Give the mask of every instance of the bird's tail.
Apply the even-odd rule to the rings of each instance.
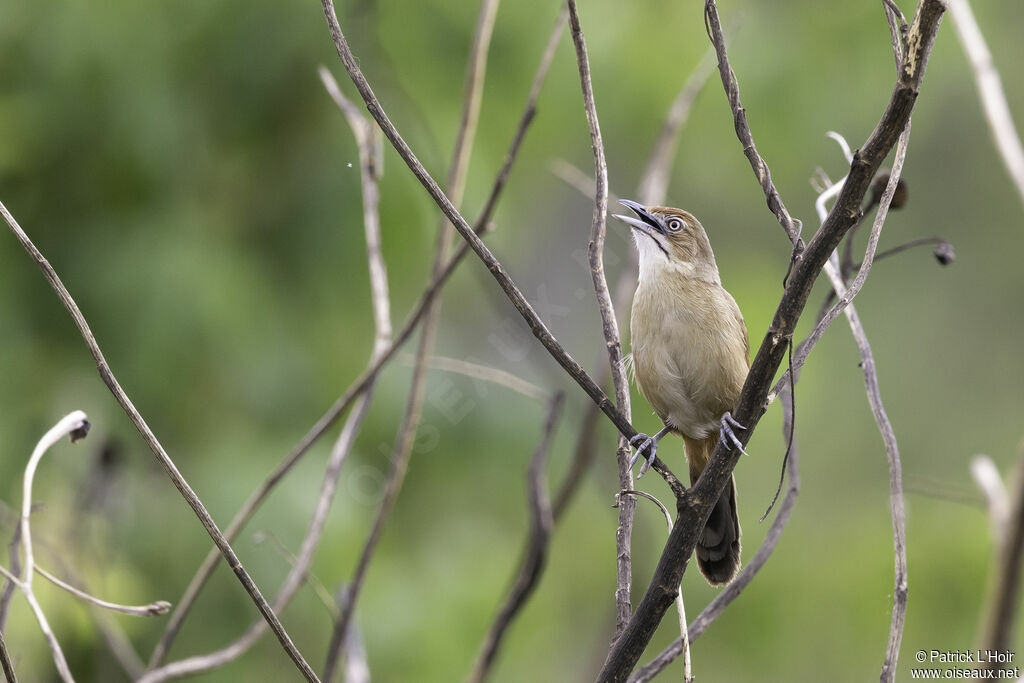
[[[735,576],[740,566],[741,547],[740,542],[741,532],[737,512],[735,479],[731,477],[730,482],[716,503],[695,548],[699,570],[712,585],[726,584]],[[695,483],[708,461],[719,439],[717,430],[704,439],[690,439],[684,435],[687,457],[689,464],[691,483]]]

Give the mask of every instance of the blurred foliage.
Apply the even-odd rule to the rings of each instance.
[[[351,134],[316,78],[321,62],[344,80],[317,2],[64,3],[8,2],[0,10],[0,196],[60,273],[89,320],[119,379],[213,514],[222,524],[364,365],[372,340],[356,156]],[[941,269],[925,248],[878,264],[857,304],[874,346],[886,406],[900,440],[907,489],[910,601],[900,669],[905,677],[916,650],[973,647],[992,554],[987,521],[966,469],[971,454],[986,452],[1010,472],[1022,437],[1022,207],[991,144],[965,59],[947,17],[918,102],[905,173],[911,201],[887,222],[881,248],[937,233],[956,244],[957,262]],[[878,675],[890,618],[892,559],[886,459],[865,399],[855,346],[841,319],[813,354],[797,390],[802,491],[788,530],[760,576],[694,646],[694,666],[700,680],[860,681]],[[36,440],[61,414],[83,408],[96,426],[85,443],[54,448],[38,474],[35,525],[43,566],[56,567],[55,551],[73,564],[99,595],[128,603],[177,598],[211,544],[100,381],[80,337],[36,268],[9,235],[0,239],[0,501],[19,506],[21,470]],[[496,386],[433,371],[421,436],[404,489],[373,564],[357,616],[376,681],[450,681],[465,675],[520,556],[526,527],[524,468],[541,430],[543,405]],[[881,4],[801,2],[722,3],[722,16],[740,18],[730,52],[755,138],[792,213],[814,229],[810,177],[818,166],[837,179],[845,164],[826,130],[840,131],[855,145],[870,133],[890,93],[894,68]],[[592,368],[604,361],[589,275],[573,252],[586,247],[590,202],[548,172],[555,158],[592,168],[573,52],[565,35],[489,242],[573,355]],[[602,423],[603,450],[556,535],[545,577],[501,653],[494,680],[587,680],[604,657],[614,618],[614,433]],[[707,48],[700,2],[581,2],[613,191],[631,197],[668,104]],[[348,0],[337,5],[342,25],[391,117],[435,177],[443,177],[457,122],[476,3]],[[712,237],[723,277],[759,341],[776,303],[789,252],[735,139],[721,84],[711,79],[682,136],[668,199],[700,216]],[[437,353],[501,367],[550,390],[568,388],[570,402],[552,454],[551,481],[557,484],[568,462],[585,399],[529,335],[472,256],[448,287]],[[505,152],[559,3],[505,3],[498,14],[465,209],[475,216]],[[387,370],[339,490],[314,572],[331,589],[348,578],[368,528],[407,391],[409,369],[399,361]],[[390,150],[381,184],[383,237],[396,320],[401,321],[428,278],[438,211]],[[295,551],[305,529],[330,445],[326,437],[283,483],[235,546],[268,595],[287,572],[286,560],[252,534],[271,533]],[[220,569],[171,653],[177,658],[225,645],[257,615],[229,572]],[[764,537],[757,519],[774,492],[783,449],[779,408],[772,407],[737,470],[747,558]],[[115,681],[121,676],[84,607],[41,583],[40,596],[80,680]],[[1024,68],[1017,41],[1024,5],[979,3],[976,8],[1019,121],[1024,123]],[[24,681],[54,679],[49,653],[23,601],[16,597],[6,637]],[[283,615],[285,625],[318,669],[331,626],[324,605],[307,589]],[[276,643],[267,638],[243,659],[196,681],[289,680],[296,674]],[[637,598],[656,562],[665,535],[661,515],[641,501],[633,548]],[[117,617],[146,658],[164,622]],[[629,264],[629,245],[613,224],[608,246],[609,280]],[[691,571],[683,583],[691,618],[715,593]],[[634,395],[637,427],[656,428],[645,401]],[[674,636],[669,618],[652,644],[652,654]],[[681,447],[667,443],[663,455],[681,465]],[[0,533],[10,538],[13,516],[5,506]],[[668,489],[650,477],[641,483],[665,498]]]

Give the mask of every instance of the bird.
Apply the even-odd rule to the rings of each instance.
[[[665,427],[653,436],[638,433],[630,442],[638,449],[633,461],[646,452],[645,470],[654,461],[659,441],[669,433],[680,434],[684,442],[691,483],[696,482],[720,439],[745,451],[734,430],[744,428],[731,415],[749,370],[749,341],[745,322],[735,299],[722,285],[716,261],[706,231],[697,218],[685,210],[661,206],[646,207],[632,200],[620,200],[634,215],[614,215],[630,228],[639,257],[639,278],[633,300],[630,324],[631,362],[635,383]],[[726,585],[739,570],[741,551],[736,489],[734,477],[716,502],[695,549],[699,569],[711,585]]]

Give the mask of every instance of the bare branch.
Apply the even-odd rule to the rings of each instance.
[[[17,677],[6,646],[2,631],[0,631],[0,668],[3,672],[7,683],[17,683]],[[14,582],[9,582],[9,585],[14,586]]]
[[[158,616],[165,614],[170,610],[171,604],[165,601],[157,601],[146,605],[136,606],[122,605],[100,599],[65,582],[36,565],[35,571],[55,585],[73,595],[89,603],[101,608],[120,613],[139,617]]]
[[[707,82],[711,68],[704,63],[711,60],[705,58],[688,77],[666,114],[659,138],[653,148],[637,191],[638,201],[646,206],[663,204],[680,131],[688,119],[689,110],[698,92]],[[593,461],[596,450],[594,444],[597,434],[598,406],[589,402],[582,418],[570,467],[554,500],[553,509],[556,523],[568,506],[584,473]],[[552,171],[568,184],[590,198],[594,199],[595,181],[567,161],[557,159],[552,165]],[[636,284],[637,272],[634,267],[623,268],[615,287],[614,306],[617,311],[628,308]],[[604,386],[611,370],[603,364],[598,368],[597,383]],[[609,189],[609,202],[618,200]],[[701,70],[708,72],[702,79]]]
[[[858,268],[857,275],[847,290],[843,285],[844,292],[836,303],[817,323],[811,334],[802,342],[794,355],[793,364],[794,371],[802,367],[811,351],[834,321],[850,304],[862,288],[873,263],[878,242],[887,215],[888,209],[896,190],[904,161],[909,138],[910,124],[909,119],[899,141],[893,167],[881,198],[869,238],[864,258]],[[826,267],[835,269],[836,278],[841,278],[839,271],[831,264]],[[824,221],[824,209],[823,205],[818,209]]]
[[[608,207],[607,168],[591,80],[589,62],[584,36],[578,15],[575,0],[568,0],[570,30],[575,48],[586,115],[594,156],[595,180],[595,196],[588,256],[594,288],[602,321],[602,327],[616,399],[616,405],[627,421],[631,420],[630,391],[623,361],[619,330],[604,271],[603,254],[606,232],[606,218]],[[631,559],[631,542],[635,503],[631,497],[619,505],[619,517],[616,535],[617,580],[616,593],[616,636],[620,633],[631,613],[630,595],[632,582]],[[629,490],[634,486],[630,465],[631,449],[627,439],[619,434],[617,453],[617,460],[620,489]]]
[[[961,44],[971,64],[980,99],[997,149],[1023,203],[1024,201],[1024,150],[1010,111],[1000,76],[972,11],[968,0],[947,0]]]
[[[677,94],[669,109],[639,184],[637,192],[637,201],[646,206],[661,204],[666,196],[673,163],[676,153],[679,135],[688,118],[695,100],[704,87],[715,68],[715,53],[710,47]]]
[[[901,10],[894,0],[882,0],[886,15],[890,31],[890,38],[894,54],[895,65],[897,72],[901,71],[903,67],[903,56],[905,49],[904,40],[907,29],[907,22]]]
[[[379,161],[376,156],[371,124],[341,92],[330,73],[321,66],[320,76],[326,88],[344,114],[356,140],[360,162],[363,217],[375,334],[370,364],[380,360],[391,345],[392,328],[386,269],[381,252],[378,179]],[[286,607],[306,580],[335,494],[341,469],[353,445],[371,404],[376,382],[375,374],[361,392],[331,452],[322,482],[319,496],[298,556],[275,599],[274,610],[279,611]],[[266,630],[264,622],[256,621],[243,635],[230,645],[212,653],[192,657],[158,668],[152,664],[143,680],[154,682],[217,668],[239,657],[255,644]],[[167,629],[152,661],[166,651],[176,630]]]
[[[902,471],[897,441],[891,424],[882,404],[873,354],[865,332],[854,307],[850,306],[845,311],[861,356],[861,365],[864,375],[869,404],[883,439],[889,463],[890,489],[890,504],[894,535],[894,556],[895,572],[893,597],[894,601],[888,647],[881,674],[881,682],[894,681],[905,619],[907,596],[906,523],[902,484]],[[842,282],[834,268],[825,268],[837,292],[841,292]]]
[[[245,590],[269,624],[286,652],[306,679],[312,681],[318,680],[249,574],[243,567],[239,558],[198,497],[187,482],[114,376],[85,318],[53,268],[24,232],[4,205],[0,202],[0,212],[24,248],[35,261],[73,319],[92,355],[102,379],[152,451],[172,482],[203,525]]]
[[[970,474],[984,495],[992,530],[993,541],[1001,553],[1005,545],[1010,517],[1011,501],[995,464],[987,455],[977,455],[972,458],[970,464]]]
[[[503,386],[531,398],[539,400],[546,398],[549,394],[539,387],[507,371],[464,360],[434,355],[426,359],[427,367],[459,374]],[[413,365],[414,357],[410,354],[402,354],[400,358],[404,365]]]
[[[989,589],[981,646],[987,649],[1006,651],[1011,648],[1013,631],[1017,615],[1020,593],[1022,569],[1024,565],[1024,468],[1024,449],[1018,459],[1018,469],[1008,517],[1002,536],[996,539],[997,551],[994,578]],[[1006,668],[995,662],[984,662],[981,667],[989,669]]]
[[[30,519],[33,499],[32,492],[35,472],[41,459],[48,449],[66,436],[70,436],[72,441],[82,437],[88,432],[90,425],[84,412],[76,410],[64,417],[41,438],[34,449],[24,472],[22,506],[20,522],[22,542],[25,555],[25,561],[23,578],[19,579],[5,570],[3,572],[7,579],[17,585],[24,595],[38,622],[41,630],[49,646],[59,674],[66,683],[73,683],[74,679],[61,648],[33,591],[33,581],[35,566],[35,559],[31,531]],[[8,215],[5,208],[0,204],[6,219]]]
[[[21,570],[20,557],[19,551],[21,538],[21,524],[14,524],[14,530],[11,541],[8,545],[8,553],[11,570],[15,575],[19,574]],[[16,587],[14,583],[10,581],[5,581],[3,590],[0,593],[0,633],[4,630],[10,606]]]
[[[770,558],[781,537],[799,494],[800,483],[797,445],[794,437],[786,467],[789,484],[785,495],[759,549],[738,574],[689,625],[688,636],[690,643],[694,642],[749,584]],[[680,637],[646,665],[638,669],[629,679],[629,683],[644,683],[651,680],[680,655],[685,651],[686,643]],[[788,442],[792,421],[792,396],[790,387],[787,382],[781,395],[783,406],[783,438]]]
[[[692,666],[690,650],[690,640],[686,617],[684,602],[681,589],[677,594],[675,599],[680,629],[680,638],[676,641],[679,645],[679,652],[683,657],[683,675],[684,683],[693,683]],[[640,496],[653,502],[662,512],[665,518],[668,530],[670,534],[673,526],[672,516],[664,504],[654,496],[644,491],[624,491],[617,495],[616,505],[620,504],[620,496]]]
[[[480,683],[485,680],[495,661],[505,633],[534,590],[543,571],[552,529],[554,523],[544,473],[554,434],[564,404],[564,395],[560,392],[551,398],[541,440],[531,459],[527,475],[527,487],[530,517],[530,533],[525,554],[521,562],[519,573],[505,601],[487,634],[478,654],[474,668],[468,679],[473,683]]]
[[[332,680],[347,637],[348,628],[357,604],[369,565],[383,531],[383,527],[400,492],[421,418],[426,386],[426,359],[432,354],[441,307],[441,298],[436,296],[427,309],[417,350],[407,406],[396,441],[382,496],[371,530],[358,560],[354,574],[348,585],[347,598],[335,623],[324,668],[324,680]],[[499,0],[482,0],[468,60],[462,113],[447,180],[447,189],[455,205],[461,204],[479,115],[489,47]],[[442,215],[432,273],[437,276],[444,267],[453,238],[452,225]]]
[[[386,115],[358,66],[337,21],[332,0],[322,0],[326,20],[340,58],[371,113],[399,154],[470,246],[483,262],[536,336],[550,353],[612,420],[626,436],[633,436],[636,432],[595,382],[556,340],[503,267],[473,230],[422,165]]]
[[[705,7],[705,22],[718,58],[718,66],[722,82],[733,113],[736,134],[743,146],[743,150],[762,188],[769,207],[789,237],[796,251],[802,250],[802,243],[800,239],[800,224],[791,217],[772,181],[769,167],[758,152],[746,119],[746,110],[741,104],[737,80],[728,60],[726,41],[718,15],[717,6],[713,0],[707,0]]]
[[[230,541],[236,538],[258,508],[282,479],[319,439],[354,402],[375,379],[378,373],[411,336],[427,311],[432,301],[470,250],[469,244],[463,244],[447,262],[441,272],[432,278],[417,303],[392,341],[309,430],[292,450],[242,506],[227,527],[225,534]],[[475,224],[474,233],[482,235],[487,229],[524,137],[533,120],[536,109],[536,99],[550,63],[554,48],[549,44],[549,48],[535,78],[530,97],[511,146],[493,185],[487,201]],[[172,614],[167,627],[150,660],[150,668],[160,664],[182,623],[218,563],[215,548],[203,561]]]
[[[767,396],[773,378],[785,356],[796,324],[804,308],[816,278],[841,240],[858,219],[861,205],[875,173],[905,127],[918,96],[922,79],[944,9],[943,0],[921,0],[908,34],[908,54],[887,107],[875,129],[857,152],[842,190],[826,221],[791,265],[783,296],[752,364],[733,415],[746,428],[740,440],[745,445],[767,407]],[[679,501],[679,515],[651,582],[623,634],[615,643],[597,680],[603,681],[621,681],[626,679],[674,599],[687,564],[713,505],[724,490],[740,455],[739,448],[719,442],[701,476]],[[706,13],[718,49],[721,33],[713,0],[707,0]],[[719,49],[720,63],[724,75],[731,73]]]

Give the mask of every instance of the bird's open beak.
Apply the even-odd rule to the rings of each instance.
[[[639,218],[615,214],[613,216],[617,219],[631,226],[645,232],[649,232],[653,229],[656,232],[664,235],[665,232],[657,218],[653,215],[642,205],[637,202],[624,199],[620,199],[619,203],[625,206],[634,212]]]

